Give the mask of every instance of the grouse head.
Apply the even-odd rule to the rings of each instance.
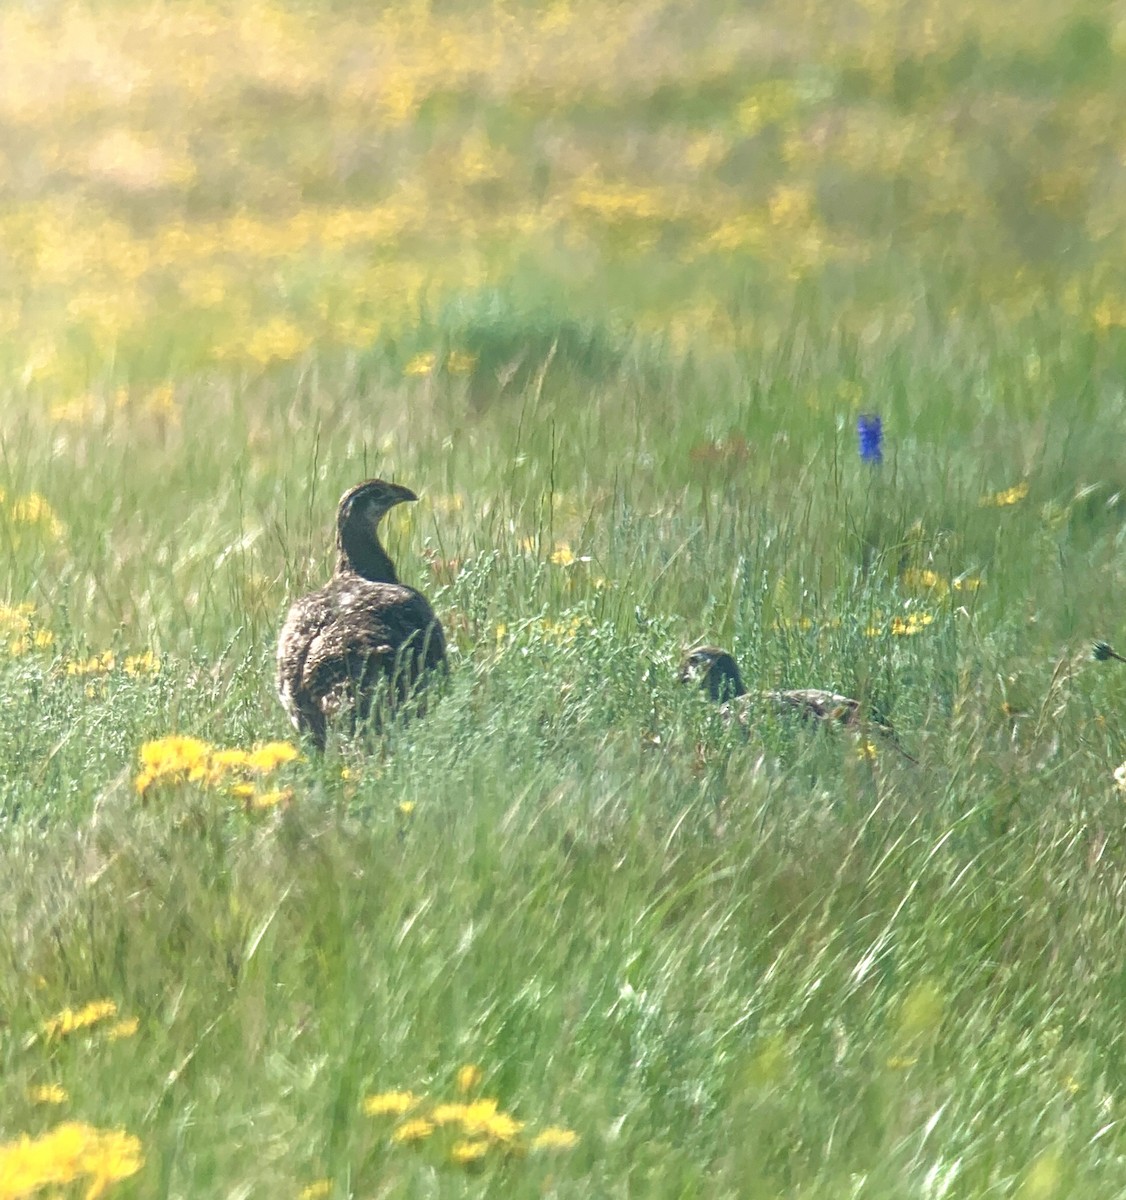
[[[696,682],[706,693],[710,699],[722,702],[745,694],[746,690],[737,665],[731,654],[719,647],[705,646],[690,651],[683,660],[679,677],[682,682]]]
[[[379,541],[378,524],[386,512],[399,503],[418,500],[416,494],[407,487],[379,479],[370,479],[352,488],[343,495],[339,503],[337,519],[338,572],[353,571],[373,581],[396,583],[397,578],[394,567]]]

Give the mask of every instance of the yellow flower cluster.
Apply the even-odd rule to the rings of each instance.
[[[886,631],[895,636],[911,636],[917,634],[934,622],[935,618],[933,614],[922,611],[912,611],[903,616],[894,616],[886,626],[871,624],[865,630],[866,636],[874,638],[882,636]]]
[[[76,1182],[86,1183],[85,1200],[95,1200],[104,1195],[110,1185],[135,1174],[143,1167],[144,1159],[140,1142],[136,1137],[122,1130],[102,1130],[77,1122],[66,1122],[37,1137],[22,1135],[16,1140],[0,1144],[0,1200],[21,1200],[48,1186],[63,1186]]]
[[[134,780],[135,791],[142,796],[155,784],[197,783],[206,787],[226,787],[230,794],[243,801],[250,809],[266,809],[289,800],[293,793],[288,789],[258,790],[257,781],[299,757],[298,749],[289,742],[271,742],[250,750],[216,748],[201,739],[182,735],[171,735],[144,743],[139,752],[140,770]]]
[[[65,675],[73,677],[110,674],[117,669],[117,658],[113,651],[106,651],[83,659],[69,659],[64,666]],[[132,677],[152,676],[159,673],[162,661],[151,651],[146,651],[140,654],[126,656],[122,662],[121,667],[125,674]]]
[[[42,1035],[48,1039],[62,1037],[81,1029],[85,1029],[105,1021],[117,1015],[118,1009],[116,1002],[108,999],[91,1002],[78,1009],[66,1008],[47,1020],[42,1027]],[[120,1019],[104,1031],[107,1040],[114,1041],[133,1036],[139,1027],[139,1020],[135,1017]]]
[[[1029,493],[1030,487],[1028,481],[1023,481],[1009,488],[995,493],[985,495],[980,499],[979,504],[984,507],[1006,507],[1015,505],[1025,499]]]
[[[0,642],[5,643],[8,654],[13,657],[19,657],[34,649],[48,649],[54,644],[54,635],[48,630],[40,627],[34,605],[26,602],[16,605],[0,604]]]
[[[409,1117],[396,1125],[390,1135],[391,1143],[400,1145],[423,1142],[443,1131],[449,1131],[453,1137],[442,1141],[446,1158],[454,1164],[468,1166],[478,1163],[495,1147],[510,1153],[569,1149],[578,1144],[579,1134],[561,1127],[551,1125],[530,1138],[522,1138],[526,1123],[500,1110],[496,1099],[482,1098],[436,1103],[421,1111],[424,1098],[410,1091],[389,1091],[370,1095],[363,1101],[363,1111],[370,1116]],[[476,1091],[484,1077],[481,1069],[472,1063],[459,1068],[456,1077],[456,1090],[463,1095]]]
[[[43,541],[56,542],[63,538],[65,527],[46,498],[36,491],[12,497],[9,501],[0,488],[0,509],[11,528],[11,534],[14,544],[18,547],[24,535],[33,535]]]

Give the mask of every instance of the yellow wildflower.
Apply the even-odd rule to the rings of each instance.
[[[256,748],[247,757],[247,764],[251,770],[259,772],[269,772],[279,766],[294,760],[299,756],[299,751],[291,742],[278,741],[265,744]]]
[[[96,654],[85,660],[69,660],[65,666],[65,671],[68,676],[81,676],[93,674],[102,674],[112,672],[116,664],[115,656],[111,650],[100,654]]]
[[[486,1140],[479,1139],[475,1140],[460,1140],[455,1142],[450,1152],[450,1160],[460,1165],[468,1165],[478,1162],[487,1154],[490,1143]]]
[[[139,1019],[135,1017],[130,1017],[117,1022],[106,1031],[106,1039],[114,1041],[131,1037],[135,1035],[139,1027]]]
[[[435,353],[429,352],[419,354],[410,359],[404,367],[402,372],[407,376],[424,376],[432,374],[437,361]]]
[[[507,1141],[513,1139],[525,1124],[498,1110],[497,1101],[490,1099],[482,1099],[466,1106],[466,1110],[461,1120],[463,1128],[467,1134],[482,1134],[498,1140]]]
[[[480,1067],[473,1064],[466,1064],[459,1069],[456,1076],[456,1085],[457,1091],[463,1094],[467,1093],[478,1087],[483,1078],[483,1073]]]
[[[364,1099],[362,1107],[364,1113],[369,1116],[400,1115],[408,1111],[419,1103],[419,1097],[408,1091],[392,1091],[369,1095]]]
[[[10,518],[14,524],[36,526],[52,540],[58,540],[64,532],[64,527],[47,500],[39,493],[33,492],[14,499],[9,511]]]
[[[460,1122],[464,1119],[469,1108],[467,1104],[458,1102],[435,1105],[430,1114],[430,1119],[437,1125],[443,1125]]]
[[[953,588],[957,591],[976,591],[982,586],[982,581],[979,577],[967,575],[955,578],[952,582]]]
[[[416,806],[414,801],[405,801],[398,804],[397,810],[402,817],[410,817],[413,813]]]
[[[857,756],[860,760],[868,762],[876,762],[878,755],[878,750],[874,743],[869,740],[865,739],[858,743],[857,748]]]
[[[23,1133],[17,1140],[0,1144],[0,1196],[17,1200],[49,1185],[64,1185],[83,1179],[90,1181],[85,1194],[87,1200],[95,1200],[103,1195],[108,1185],[136,1174],[144,1164],[139,1139],[121,1130],[101,1130],[78,1122],[66,1122],[35,1138]]]
[[[126,674],[132,676],[153,675],[158,674],[161,668],[161,660],[151,651],[144,651],[142,654],[127,656],[124,662],[124,670]]]
[[[396,1143],[407,1143],[421,1140],[431,1135],[435,1127],[432,1122],[424,1118],[416,1118],[405,1122],[394,1130],[391,1136],[391,1140]]]
[[[916,634],[934,621],[934,615],[923,612],[911,612],[905,617],[897,617],[892,620],[890,628],[892,633],[897,636],[908,636]]]
[[[577,560],[569,544],[565,542],[557,543],[556,548],[550,556],[550,561],[554,564],[564,566],[570,566]]]
[[[163,778],[184,779],[194,782],[206,779],[208,772],[211,747],[200,739],[188,736],[172,735],[143,743],[140,752],[141,771],[134,780],[134,787],[139,794],[143,794],[153,782]]]
[[[275,789],[263,792],[257,792],[252,789],[252,793],[247,799],[247,807],[252,810],[263,811],[281,805],[287,804],[293,797],[293,790],[289,788]]]
[[[331,1194],[333,1185],[331,1179],[320,1179],[304,1187],[298,1194],[298,1200],[318,1200]]]
[[[935,572],[929,569],[909,568],[902,573],[901,580],[904,587],[916,591],[930,591],[942,596],[948,592],[949,586],[945,580]]]
[[[1012,487],[999,492],[983,496],[979,502],[981,506],[1005,507],[1014,505],[1026,498],[1029,493],[1030,487],[1028,481],[1023,481]]]
[[[531,1139],[530,1146],[531,1150],[546,1150],[569,1149],[577,1145],[580,1139],[578,1134],[571,1130],[556,1126],[549,1126]]]
[[[118,1010],[115,1002],[109,999],[92,1002],[77,1010],[66,1008],[44,1023],[42,1030],[45,1037],[63,1036],[81,1028],[87,1027],[116,1014]]]
[[[35,1104],[49,1104],[56,1105],[66,1103],[69,1097],[65,1088],[57,1084],[48,1084],[28,1088],[28,1099]]]

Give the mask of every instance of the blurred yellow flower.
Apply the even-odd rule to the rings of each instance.
[[[931,569],[908,568],[901,574],[901,582],[905,588],[916,591],[931,591],[940,596],[946,595],[949,589],[948,582]]]
[[[251,770],[259,772],[268,772],[283,764],[290,762],[299,757],[299,751],[292,743],[284,741],[275,741],[263,745],[250,752],[247,758],[247,765]]]
[[[404,817],[410,817],[415,810],[415,802],[411,801],[403,801],[398,804],[397,809],[398,813]]]
[[[134,779],[135,790],[142,795],[157,780],[174,780],[182,779],[193,782],[205,779],[208,773],[208,763],[211,747],[200,739],[188,736],[172,735],[144,743],[139,752],[141,771]]]
[[[875,762],[878,757],[878,749],[874,743],[866,739],[864,739],[857,743],[856,753],[858,758],[863,761],[870,762]]]
[[[42,1034],[47,1037],[64,1036],[79,1029],[84,1028],[116,1015],[118,1010],[117,1005],[112,999],[91,1002],[77,1010],[67,1008],[46,1021],[42,1027]]]
[[[456,1076],[456,1088],[458,1092],[464,1094],[473,1090],[480,1085],[483,1078],[483,1072],[479,1066],[472,1064],[467,1064],[458,1069]]]
[[[106,651],[100,655],[96,654],[85,660],[69,660],[65,665],[65,673],[69,676],[81,676],[108,673],[114,669],[116,662],[115,657],[112,651]]]
[[[533,1137],[530,1142],[530,1150],[546,1150],[569,1149],[577,1145],[580,1139],[578,1134],[571,1130],[556,1126],[549,1126]]]
[[[461,1165],[468,1165],[480,1161],[488,1152],[490,1144],[487,1140],[481,1139],[477,1140],[460,1140],[454,1143],[450,1151],[450,1158],[452,1162]]]
[[[370,1095],[365,1098],[362,1105],[363,1112],[368,1116],[401,1115],[417,1105],[420,1101],[419,1097],[408,1091],[392,1091]]]
[[[550,554],[549,559],[553,564],[564,566],[570,565],[577,561],[575,556],[569,544],[565,542],[557,543],[555,550]]]
[[[158,674],[161,668],[161,660],[151,651],[145,651],[140,654],[127,656],[124,661],[123,668],[126,674],[133,677]]]
[[[321,1200],[331,1194],[333,1186],[331,1179],[320,1179],[305,1186],[298,1194],[297,1200]]]
[[[1028,481],[1023,481],[1009,488],[996,493],[984,495],[978,503],[982,506],[1006,507],[1014,505],[1026,498],[1029,493],[1030,486]]]
[[[436,363],[436,355],[431,352],[417,354],[407,362],[403,369],[403,374],[407,376],[425,376],[433,373]]]
[[[136,1174],[145,1163],[139,1139],[121,1130],[102,1130],[77,1122],[66,1122],[36,1137],[24,1134],[15,1140],[0,1144],[0,1196],[5,1200],[21,1200],[44,1187],[64,1185],[81,1180],[89,1180],[85,1200],[96,1200],[103,1195],[108,1185]]]
[[[407,1143],[421,1140],[431,1135],[435,1127],[432,1122],[424,1118],[416,1118],[405,1122],[394,1130],[391,1135],[391,1140],[396,1143]]]
[[[106,1030],[106,1039],[113,1041],[120,1040],[134,1036],[137,1032],[139,1027],[139,1019],[135,1017],[122,1019]]]
[[[59,1084],[49,1084],[32,1087],[28,1089],[28,1098],[34,1104],[42,1104],[57,1105],[66,1103],[69,1098],[68,1092]]]
[[[446,370],[451,374],[470,374],[476,365],[478,356],[469,353],[458,351],[451,351],[448,355],[446,361]]]
[[[919,632],[934,621],[934,615],[924,612],[911,612],[905,617],[897,617],[892,620],[890,628],[893,635],[900,636],[909,636]]]

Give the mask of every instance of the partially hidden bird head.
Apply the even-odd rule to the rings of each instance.
[[[713,646],[704,646],[689,651],[683,660],[679,677],[682,682],[693,682],[698,684],[712,700],[724,702],[747,692],[734,657],[726,650]]]

